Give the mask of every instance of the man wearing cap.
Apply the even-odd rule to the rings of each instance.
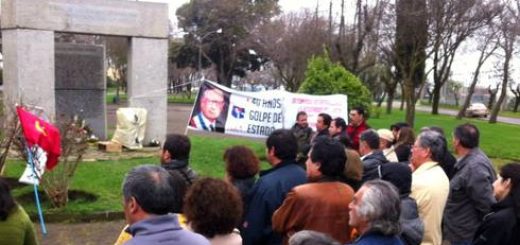
[[[398,162],[398,160],[397,156],[393,147],[394,137],[393,132],[387,129],[380,129],[376,131],[379,136],[380,141],[379,142],[379,148],[383,153],[386,159],[390,162]]]

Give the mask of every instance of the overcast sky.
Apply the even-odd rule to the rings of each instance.
[[[468,86],[472,78],[472,73],[475,68],[479,54],[474,51],[474,43],[468,42],[469,43],[460,48],[452,67],[452,77],[454,80],[462,82]],[[329,6],[330,1],[326,0],[279,0],[279,3],[283,12],[289,12],[300,11],[306,8],[308,9],[315,10],[318,3],[319,3],[318,10],[321,15],[328,16]],[[501,78],[497,76],[498,74],[495,67],[498,65],[500,57],[496,57],[489,60],[482,69],[480,77],[480,85],[483,86],[500,82]],[[176,19],[175,12],[177,8],[186,3],[190,0],[142,0],[140,1],[161,2],[168,3],[169,7],[170,18],[176,26]],[[345,5],[346,15],[353,15],[353,11],[355,8],[355,1],[345,1]],[[333,6],[333,16],[339,16],[341,0],[332,0]],[[520,79],[520,71],[515,70],[512,66],[513,75],[512,79],[516,81]],[[512,62],[513,66],[520,62],[516,61]],[[346,17],[347,21],[352,18]]]

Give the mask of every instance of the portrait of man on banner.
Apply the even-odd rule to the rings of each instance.
[[[228,112],[229,100],[230,94],[227,92],[207,82],[201,84],[196,103],[193,109],[189,123],[190,127],[203,130],[215,132],[224,132],[226,120]]]

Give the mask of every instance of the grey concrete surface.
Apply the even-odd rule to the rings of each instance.
[[[10,29],[14,28],[43,30],[65,32],[102,34],[109,35],[132,36],[160,38],[167,38],[168,34],[168,5],[165,3],[156,3],[118,0],[10,0],[8,1],[2,1],[2,6],[1,21],[2,29]]]

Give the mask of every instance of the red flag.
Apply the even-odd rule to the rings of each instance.
[[[58,159],[61,154],[61,146],[60,135],[59,131],[56,127],[49,123],[41,119],[27,111],[20,106],[18,106],[17,111],[23,130],[24,135],[27,142],[29,146],[37,145],[47,152],[47,162],[46,167],[50,170],[56,166],[58,162]]]

